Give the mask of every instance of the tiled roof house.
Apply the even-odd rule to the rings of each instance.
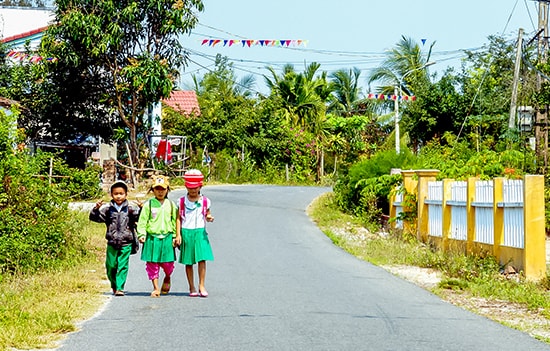
[[[200,109],[195,91],[172,91],[170,97],[166,99],[162,100],[162,102],[176,111],[182,113],[186,115],[200,115]]]

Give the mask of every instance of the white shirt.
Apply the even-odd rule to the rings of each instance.
[[[203,197],[202,195],[198,201],[194,202],[188,200],[187,196],[184,197],[185,214],[185,218],[182,222],[181,227],[187,229],[193,229],[202,228],[206,227],[206,222],[204,217],[202,208],[203,204]],[[206,208],[209,209],[211,204],[210,200],[207,197]]]

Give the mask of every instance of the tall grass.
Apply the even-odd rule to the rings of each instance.
[[[93,315],[106,298],[101,292],[107,291],[108,286],[104,279],[103,259],[104,255],[104,226],[89,223],[86,213],[75,212],[68,216],[74,227],[82,231],[87,240],[82,254],[76,254],[65,260],[64,264],[52,270],[44,271],[32,274],[5,275],[0,283],[0,350],[55,347],[57,342],[65,333],[73,331],[77,328],[75,323]]]

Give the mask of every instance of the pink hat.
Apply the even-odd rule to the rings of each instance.
[[[203,185],[204,176],[199,170],[195,169],[191,169],[191,170],[186,171],[183,177],[185,181],[185,186],[188,188],[195,188],[202,187]]]

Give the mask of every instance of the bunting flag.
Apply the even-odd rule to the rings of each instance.
[[[46,61],[55,62],[57,61],[57,58],[48,58],[40,56],[34,55],[30,55],[26,53],[12,50],[8,52],[7,56],[12,59],[22,61],[28,61],[32,63],[38,63],[42,61]]]
[[[270,46],[287,47],[306,46],[307,42],[306,40],[287,40],[263,39],[259,40],[251,39],[204,39],[201,41],[201,45],[205,45],[213,47],[217,45],[226,46],[230,47],[236,45],[241,45],[241,47],[262,46]]]
[[[369,93],[367,97],[369,99],[389,100],[408,101],[414,101],[416,100],[416,96],[401,95],[377,94]]]

